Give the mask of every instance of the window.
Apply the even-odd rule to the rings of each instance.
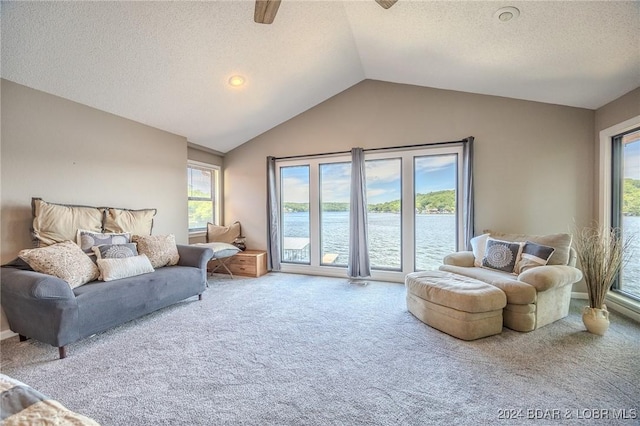
[[[281,167],[280,172],[281,189],[280,193],[282,218],[282,261],[307,264],[311,261],[309,247],[310,231],[309,165],[300,165],[302,166]]]
[[[397,280],[404,274],[418,270],[434,268],[441,264],[444,256],[460,248],[463,222],[461,205],[462,189],[462,146],[453,146],[365,152],[369,257],[373,278]],[[347,268],[349,251],[349,211],[351,162],[349,154],[302,159],[279,160],[276,165],[277,170],[281,218],[282,270],[286,272],[310,272],[341,276]]]
[[[208,221],[219,225],[219,167],[195,162],[189,162],[187,169],[188,193],[188,222],[189,232],[206,231]]]
[[[615,283],[613,290],[633,299],[640,300],[640,262],[636,261],[640,253],[640,127],[617,135],[612,138],[612,182],[611,192],[612,196],[611,225],[621,229],[623,240],[634,236],[631,249],[635,260],[627,263],[623,266]]]

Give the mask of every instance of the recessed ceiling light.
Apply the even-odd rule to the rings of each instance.
[[[520,12],[518,8],[508,6],[510,7],[504,7],[499,9],[494,13],[494,17],[495,17],[502,22],[507,22],[518,17]]]
[[[229,85],[233,86],[234,87],[238,87],[244,85],[245,81],[245,79],[243,76],[237,75],[233,75],[235,76],[230,77],[228,81]]]

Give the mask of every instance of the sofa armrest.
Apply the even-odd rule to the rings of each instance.
[[[75,295],[67,282],[54,276],[32,271],[23,270],[10,267],[3,267],[0,272],[2,293],[2,300],[6,297],[11,298],[15,297],[37,299],[47,299],[51,300],[60,299],[75,299]]]
[[[1,277],[0,293],[2,306],[7,318],[10,329],[15,332],[58,347],[64,346],[75,341],[79,338],[78,329],[78,304],[77,299],[68,283],[54,276],[27,270],[23,270],[11,267],[2,267],[0,271]]]
[[[572,284],[579,281],[582,277],[582,272],[578,269],[570,266],[558,265],[546,265],[532,268],[522,273],[518,276],[518,280],[531,285],[539,292],[554,288]]]
[[[473,267],[475,258],[472,251],[459,251],[461,252],[456,252],[448,255],[443,259],[443,263],[447,265],[457,266],[464,267]]]
[[[178,251],[180,257],[178,265],[196,267],[206,271],[208,261],[212,259],[213,255],[213,251],[209,248],[195,245],[177,245]]]

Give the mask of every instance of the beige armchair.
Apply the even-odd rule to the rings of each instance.
[[[578,282],[582,277],[581,271],[575,267],[577,255],[571,246],[571,236],[567,234],[539,235],[507,234],[489,231],[482,235],[471,240],[474,251],[462,251],[446,256],[440,270],[474,278],[492,285],[503,291],[507,298],[507,304],[503,311],[503,323],[505,327],[522,332],[531,331],[567,316],[571,296],[572,284]],[[483,266],[484,245],[488,239],[520,243],[528,242],[554,249],[545,266],[529,263],[523,265],[521,272],[516,265],[516,274]],[[524,244],[519,244],[521,253]]]

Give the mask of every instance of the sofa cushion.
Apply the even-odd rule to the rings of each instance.
[[[95,255],[97,259],[119,258],[123,258],[130,257],[138,255],[136,244],[132,243],[127,243],[125,244],[104,244],[99,246],[95,246],[92,248]]]
[[[518,242],[524,242],[529,241],[546,246],[553,247],[555,251],[550,258],[547,265],[567,265],[569,261],[572,238],[571,234],[560,233],[556,234],[542,235],[510,234],[487,230],[491,235],[491,237],[507,241]]]
[[[91,259],[72,241],[66,241],[45,247],[32,249],[26,249],[19,252],[19,257],[31,266],[32,270],[42,273],[55,276],[67,282],[71,288],[75,288],[98,278],[99,273],[98,269]]]
[[[69,240],[76,240],[78,229],[85,229],[94,232],[102,232],[103,209],[94,207],[50,203],[38,198],[32,198],[32,212],[33,216],[32,229],[33,236],[37,247],[43,247]]]
[[[131,241],[137,244],[137,249],[139,254],[145,254],[149,259],[154,268],[158,268],[166,266],[170,266],[178,264],[179,260],[179,256],[175,240],[175,236],[173,234],[163,235],[153,236],[147,235],[143,236],[139,235],[134,235]]]
[[[522,245],[518,243],[514,243],[488,238],[486,242],[485,254],[482,260],[482,265],[483,267],[497,270],[509,273],[513,273],[517,262],[519,258]]]
[[[112,258],[98,259],[97,264],[100,270],[100,279],[104,281],[108,281],[141,275],[147,273],[154,272],[154,268],[146,255],[142,254],[140,255],[121,258]]]
[[[455,273],[476,279],[492,285],[503,291],[506,295],[507,299],[507,303],[518,304],[524,304],[535,303],[537,297],[536,288],[529,284],[519,281],[516,276],[503,272],[484,268],[472,267],[464,267],[449,265],[441,265],[439,269],[443,271]]]
[[[515,269],[515,273],[518,274],[534,267],[546,265],[555,250],[553,247],[546,246],[527,241],[524,245],[518,262]]]
[[[130,242],[131,235],[128,233],[108,233],[96,232],[82,229],[78,229],[76,240],[83,252],[93,255],[94,253],[92,249],[95,246],[110,244],[125,244]]]
[[[128,232],[134,235],[151,235],[153,226],[153,219],[157,211],[156,209],[144,209],[136,210],[113,208],[108,208],[105,213],[104,224],[104,232],[116,233],[121,232]]]

